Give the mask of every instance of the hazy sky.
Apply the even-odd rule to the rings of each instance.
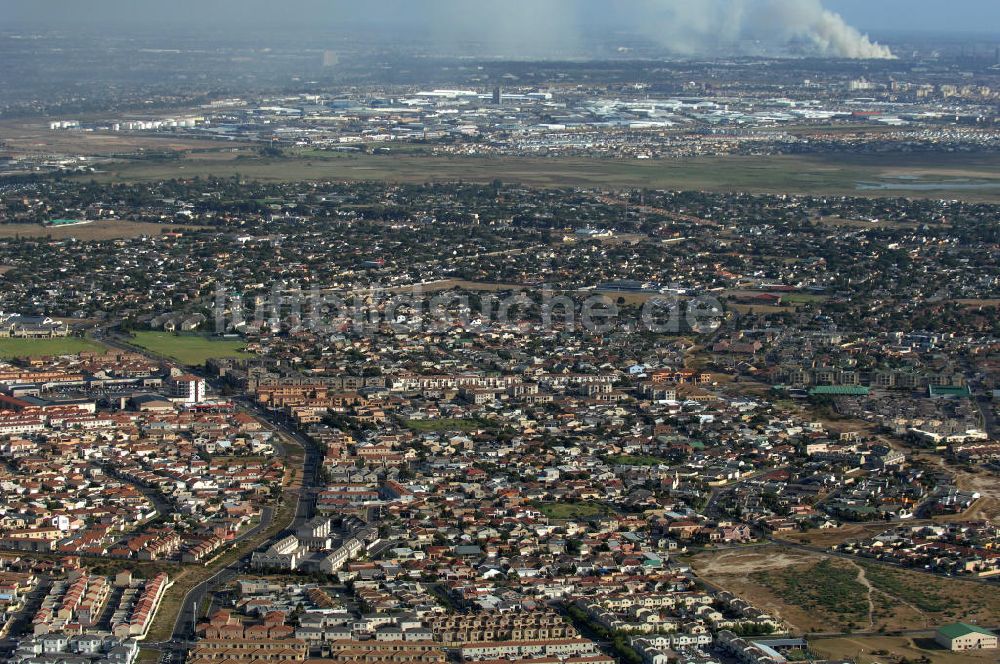
[[[442,0],[0,0],[0,26],[15,24],[21,20],[42,21],[63,27],[77,22],[126,23],[171,22],[203,22],[217,25],[248,22],[265,26],[269,23],[307,23],[319,18],[319,26],[331,19],[342,20],[348,15],[353,19],[384,19],[413,20],[428,6],[440,4]],[[848,23],[867,31],[894,30],[956,30],[1000,33],[1000,0],[824,0],[825,7],[842,14]],[[578,19],[585,23],[605,21],[608,13],[621,14],[614,6],[626,6],[635,0],[571,0],[578,8]],[[516,0],[461,0],[474,14],[476,5],[517,6]],[[536,11],[547,13],[546,6],[559,7],[565,0],[533,0],[529,5]],[[707,0],[684,0],[693,6]]]
[[[292,36],[304,42],[347,31],[372,43],[405,47],[406,42],[435,46],[439,53],[488,57],[540,58],[591,57],[602,47],[630,45],[626,36],[636,36],[673,54],[683,56],[773,53],[790,46],[796,52],[821,57],[856,58],[889,58],[895,54],[877,38],[879,33],[911,30],[1000,32],[1000,0],[685,0],[0,0],[0,26],[47,26],[65,30],[85,26],[117,34],[169,38],[196,30],[202,40],[218,33],[221,42],[232,44],[246,35],[248,42],[264,34]]]
[[[826,7],[842,14],[847,22],[868,31],[889,30],[953,30],[1000,33],[1000,1],[996,0],[825,0]]]

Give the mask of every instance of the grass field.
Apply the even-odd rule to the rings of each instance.
[[[477,430],[482,428],[482,424],[474,420],[455,419],[443,418],[441,419],[415,420],[406,420],[405,426],[414,431],[426,433],[429,432],[468,432]]]
[[[154,664],[158,662],[161,655],[159,651],[148,648],[141,648],[138,659],[137,660],[138,664]]]
[[[791,293],[789,294],[782,294],[782,300],[790,304],[811,304],[824,302],[829,299],[827,296],[802,293]]]
[[[52,339],[0,339],[0,358],[29,357],[35,357],[53,355],[75,354],[84,351],[104,351],[105,347],[93,341],[76,337],[67,337]]]
[[[937,613],[949,618],[961,618],[958,614],[961,604],[951,593],[946,592],[944,587],[947,582],[934,577],[916,578],[902,570],[898,571],[882,565],[863,564],[868,579],[875,588],[913,606],[924,613]]]
[[[832,194],[880,197],[949,198],[1000,202],[1000,155],[853,155],[683,158],[666,160],[626,160],[567,158],[523,158],[398,155],[331,154],[268,159],[247,157],[226,159],[222,154],[209,159],[193,153],[187,159],[164,162],[132,162],[111,164],[107,172],[93,175],[98,181],[143,181],[182,177],[239,175],[246,178],[270,181],[328,180],[353,180],[403,182],[465,181],[486,182],[496,179],[543,187],[572,186],[617,189],[637,187],[775,193]],[[983,189],[943,188],[921,191],[913,186],[930,183],[953,183],[957,185],[968,179],[996,182],[997,186]],[[859,190],[859,182],[878,182],[888,188],[873,190]]]
[[[54,240],[73,238],[82,241],[102,241],[118,239],[125,239],[143,236],[157,236],[169,231],[181,231],[192,228],[191,226],[125,221],[102,220],[84,224],[58,227],[54,226],[44,226],[40,224],[0,224],[0,239],[19,238],[50,238]]]
[[[619,465],[640,466],[650,466],[669,465],[669,461],[660,457],[646,456],[618,455],[620,456],[611,456],[606,459],[608,463]]]
[[[236,339],[217,339],[195,334],[175,334],[167,332],[149,331],[139,331],[134,333],[131,343],[155,354],[165,356],[187,365],[203,365],[208,359],[232,357],[253,357],[253,355],[243,351],[246,342]]]
[[[534,506],[551,519],[583,519],[602,516],[613,513],[612,509],[600,503],[588,502],[579,502],[573,503],[568,502],[564,503],[539,503]]]

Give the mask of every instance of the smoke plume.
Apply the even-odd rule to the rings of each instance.
[[[889,48],[872,41],[867,35],[863,35],[856,29],[846,24],[841,16],[832,12],[823,10],[817,22],[811,26],[808,35],[820,53],[826,55],[832,55],[848,58],[871,59],[889,59],[894,57]]]
[[[820,0],[729,0],[730,9],[739,4],[738,10],[744,17],[743,31],[745,36],[777,44],[787,43],[794,40],[808,44],[817,55],[833,57],[863,59],[886,59],[894,57],[890,49],[875,42],[845,22],[841,16],[824,8]]]
[[[537,58],[565,56],[600,57],[600,43],[638,35],[672,53],[684,55],[756,54],[794,45],[796,50],[827,57],[862,58],[890,58],[893,53],[846,23],[841,16],[824,8],[821,0],[364,0],[211,0],[173,0],[167,4],[131,0],[0,0],[0,13],[10,25],[20,21],[69,27],[97,25],[106,30],[132,30],[138,28],[220,28],[229,36],[255,30],[295,29],[303,38],[346,29],[380,43],[404,47],[418,41],[452,54]]]
[[[616,4],[624,17],[629,17],[638,30],[674,52],[682,54],[701,54],[713,52],[721,45],[730,46],[752,41],[767,47],[786,46],[794,42],[816,55],[827,57],[882,59],[894,57],[890,49],[875,42],[845,22],[841,16],[824,8],[820,0],[624,0]]]
[[[587,56],[593,54],[583,35],[619,30],[625,33],[641,34],[673,53],[685,55],[717,54],[721,49],[734,53],[747,52],[749,41],[764,50],[795,44],[798,50],[824,57],[885,59],[893,57],[889,48],[876,43],[845,22],[841,16],[825,8],[820,0],[504,0],[500,2],[481,0],[423,0],[417,4],[421,9],[421,23],[429,27],[431,36],[437,43],[465,43],[476,41],[493,55],[547,56],[556,52]]]

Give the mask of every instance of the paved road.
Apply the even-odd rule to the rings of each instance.
[[[41,575],[35,588],[29,592],[23,607],[11,622],[8,634],[20,635],[30,630],[32,618],[41,607],[44,598],[52,586],[52,579],[47,575]],[[14,651],[17,645],[17,639],[8,638],[0,639],[0,661],[6,661],[7,657]]]
[[[126,482],[133,486],[149,500],[153,504],[158,516],[165,517],[175,511],[174,506],[170,504],[160,492],[156,490],[120,477],[117,467],[109,463],[103,465],[104,470],[109,474],[120,479],[122,482]]]
[[[203,582],[189,591],[182,602],[181,609],[176,617],[171,641],[163,643],[154,642],[144,643],[144,647],[180,652],[180,661],[183,661],[183,654],[190,646],[189,639],[193,639],[199,611],[203,608],[206,596],[216,587],[228,583],[238,575],[249,561],[249,556],[244,557],[222,568]],[[274,507],[267,506],[262,509],[260,522],[240,535],[234,542],[234,546],[270,527],[274,516]]]
[[[295,518],[290,528],[294,530],[311,518],[313,514],[315,491],[321,487],[320,469],[322,462],[322,453],[311,440],[293,427],[291,422],[281,414],[272,412],[245,398],[241,397],[235,400],[243,408],[264,421],[286,438],[294,440],[304,451],[302,474],[302,489],[298,492]],[[276,441],[279,452],[284,457],[287,453],[281,441]]]
[[[232,579],[235,575],[235,570],[231,569],[232,565],[221,569],[208,579],[191,590],[185,597],[180,611],[177,616],[173,632],[174,639],[193,638],[198,617],[198,611],[203,605],[205,597],[215,585],[225,583]]]
[[[293,440],[303,448],[302,489],[296,493],[296,507],[294,517],[288,527],[276,535],[274,539],[282,537],[287,530],[296,528],[312,516],[314,491],[320,486],[319,470],[322,458],[319,450],[302,434],[294,429],[276,413],[267,410],[245,398],[236,398],[236,403],[244,410],[256,416],[279,434],[274,442],[277,454],[286,459],[288,455],[287,448],[281,438]],[[224,585],[238,576],[249,562],[249,555],[221,569],[186,594],[176,618],[171,641],[163,643],[144,643],[145,647],[162,650],[167,661],[182,661],[194,638],[198,611],[203,608],[206,596],[217,587]],[[95,329],[94,336],[107,345],[124,351],[140,353],[159,361],[163,361],[180,366],[186,371],[203,378],[216,389],[211,378],[198,367],[184,366],[173,360],[149,352],[111,334],[114,325]],[[271,527],[275,512],[274,507],[267,506],[262,509],[260,522],[252,528],[244,532],[234,541],[235,545]]]
[[[995,439],[1000,438],[1000,424],[994,414],[993,404],[987,388],[980,383],[974,381],[970,381],[970,387],[973,391],[973,396],[974,402],[980,412],[984,430],[991,439]]]

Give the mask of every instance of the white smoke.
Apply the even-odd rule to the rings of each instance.
[[[585,27],[609,33],[614,30],[643,34],[674,53],[694,55],[715,54],[721,52],[745,52],[746,42],[756,43],[766,50],[795,44],[823,57],[882,59],[894,57],[889,48],[878,44],[845,22],[840,15],[826,9],[819,0],[422,0],[413,4],[420,7],[422,23],[431,27],[431,33],[437,43],[478,41],[489,53],[527,57],[568,52],[584,56],[593,55],[583,37]]]
[[[675,52],[686,54],[710,53],[721,44],[735,44],[741,41],[750,40],[769,46],[784,46],[793,42],[807,44],[816,55],[827,57],[885,59],[894,57],[890,49],[875,42],[845,22],[841,16],[824,8],[820,0],[616,0],[620,18],[633,21],[638,30]]]
[[[841,16],[833,12],[824,10],[816,23],[811,26],[808,35],[820,54],[847,58],[864,59],[888,59],[895,58],[891,50],[887,47],[874,42],[866,35],[861,34],[858,30],[846,24]]]
[[[348,28],[375,40],[391,40],[432,43],[443,51],[475,55],[518,57],[600,56],[593,39],[640,34],[678,54],[757,53],[792,44],[805,45],[818,56],[855,58],[890,58],[891,51],[847,24],[840,15],[827,10],[820,0],[363,0],[174,0],[165,4],[133,0],[0,0],[0,23],[6,24],[19,19],[46,25],[70,26],[96,24],[113,29],[158,26],[191,26],[190,16],[197,15],[199,25],[226,29],[264,26],[268,28],[294,26],[306,35],[313,31]]]
[[[817,55],[830,57],[878,59],[886,59],[894,57],[890,49],[876,43],[845,22],[841,16],[824,8],[820,0],[722,0],[731,4],[750,5],[742,7],[742,11],[747,20],[743,27],[744,34],[763,41],[780,44],[799,39],[809,44]]]
[[[445,52],[504,57],[544,58],[565,56],[590,57],[600,54],[598,46],[587,41],[613,35],[641,35],[675,54],[689,55],[748,54],[771,52],[793,44],[820,57],[864,58],[892,58],[892,52],[846,23],[840,15],[826,9],[821,0],[365,0],[285,0],[285,3],[315,5],[316,11],[303,13],[307,16],[326,16],[339,26],[363,20],[370,26],[396,26],[401,36],[426,40]],[[220,2],[283,5],[272,0],[214,0]]]

